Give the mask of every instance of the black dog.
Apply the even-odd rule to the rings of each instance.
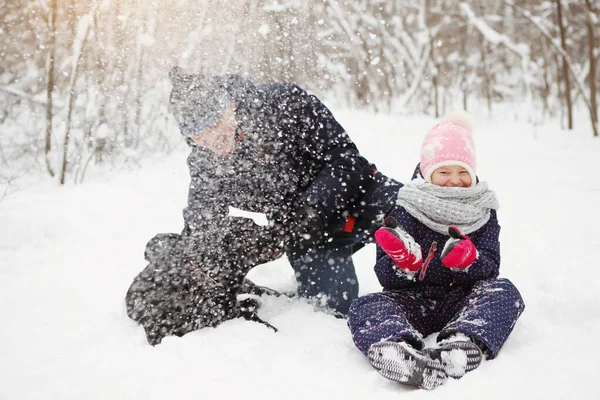
[[[193,236],[173,234],[158,234],[146,244],[145,259],[150,263],[134,280],[126,295],[127,315],[144,327],[148,342],[152,345],[159,344],[166,335],[182,336],[187,333],[205,327],[214,327],[227,320],[240,317],[260,322],[276,330],[268,323],[260,319],[256,313],[258,302],[250,298],[242,301],[237,301],[237,295],[243,293],[279,295],[275,291],[254,284],[245,278],[248,271],[257,265],[274,260],[283,253],[277,230],[257,225],[250,219],[235,217],[230,217],[217,227]]]

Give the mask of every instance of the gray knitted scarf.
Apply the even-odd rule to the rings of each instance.
[[[489,190],[487,182],[480,182],[474,186],[466,188],[450,187],[443,187],[427,183],[423,181],[412,181],[401,188],[398,193],[397,204],[403,208],[422,223],[431,229],[439,233],[448,234],[448,226],[455,225],[465,234],[472,233],[480,228],[490,219],[490,209],[498,209],[499,205],[497,197],[493,191]]]

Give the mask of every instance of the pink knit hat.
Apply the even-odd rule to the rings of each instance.
[[[422,144],[420,169],[425,181],[431,183],[431,175],[439,167],[451,165],[458,165],[463,167],[469,172],[473,187],[476,183],[476,168],[475,147],[472,135],[472,127],[469,116],[465,113],[455,112],[447,115],[442,121],[431,128],[426,135]]]

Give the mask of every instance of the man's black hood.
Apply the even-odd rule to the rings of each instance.
[[[173,85],[169,100],[171,109],[182,134],[186,137],[191,137],[212,124],[232,105],[236,108],[236,118],[241,129],[247,130],[252,120],[249,110],[250,106],[255,107],[261,107],[261,97],[255,86],[248,80],[236,75],[207,76],[200,74],[189,74],[179,67],[174,67],[168,74]]]

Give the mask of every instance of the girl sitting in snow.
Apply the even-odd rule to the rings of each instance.
[[[443,383],[447,377],[458,378],[479,366],[483,355],[490,359],[497,355],[524,309],[524,303],[518,290],[507,278],[498,279],[500,260],[499,237],[500,227],[497,220],[498,199],[485,182],[478,182],[476,175],[475,148],[468,119],[462,114],[453,114],[429,130],[422,145],[420,163],[411,182],[398,191],[397,205],[386,218],[385,225],[376,232],[377,251],[376,274],[384,290],[358,298],[351,305],[348,321],[355,345],[367,356],[372,366],[386,378],[426,389],[433,389]],[[436,346],[424,349],[423,337],[439,331]]]

